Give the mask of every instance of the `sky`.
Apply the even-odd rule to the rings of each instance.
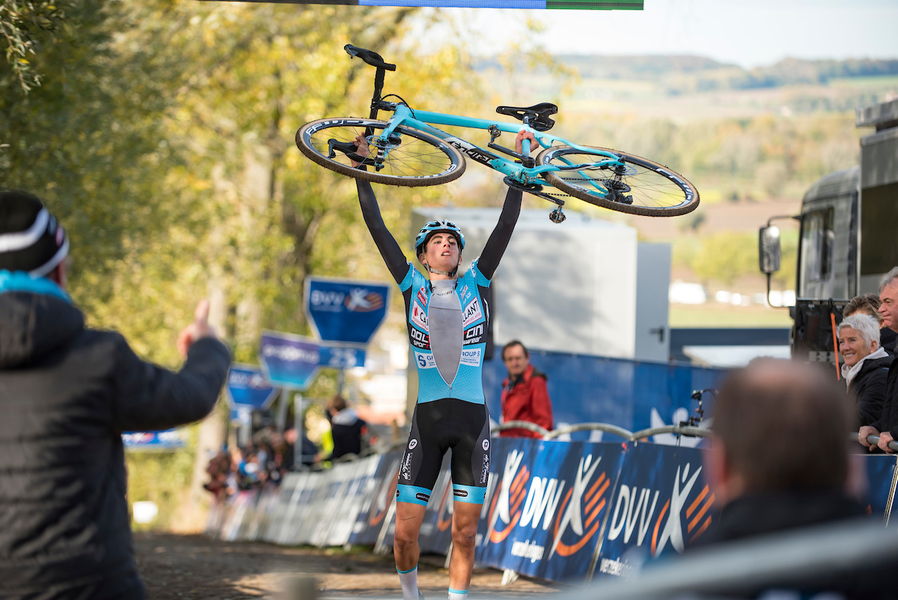
[[[548,29],[537,38],[551,53],[614,54],[683,54],[703,56],[748,68],[772,64],[786,57],[811,59],[880,58],[898,59],[898,0],[645,0],[643,11],[582,11],[548,10],[514,11],[542,21]],[[509,10],[485,9],[454,9],[461,11],[483,32],[478,41],[484,51],[499,47],[520,33],[520,19],[510,19]]]

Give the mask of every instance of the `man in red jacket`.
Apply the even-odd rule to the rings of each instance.
[[[520,341],[514,340],[504,346],[502,356],[509,375],[504,381],[501,399],[502,423],[513,421],[525,421],[533,423],[547,430],[552,430],[554,426],[551,403],[546,384],[547,379],[546,375],[536,370],[530,363],[528,350]],[[529,437],[540,438],[540,434],[524,429],[510,429],[499,434],[504,437]]]

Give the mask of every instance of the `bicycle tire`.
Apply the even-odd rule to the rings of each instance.
[[[588,175],[581,171],[551,171],[541,174],[545,181],[556,188],[572,196],[600,207],[631,214],[655,217],[669,217],[682,215],[693,211],[699,205],[700,197],[695,186],[679,174],[656,162],[634,155],[600,147],[585,146],[590,149],[619,156],[630,167],[629,172],[621,176],[621,196],[631,196],[632,203],[608,199],[588,182],[593,181],[605,186],[613,174],[609,168],[590,170]],[[593,161],[598,155],[567,146],[559,146],[543,150],[537,157],[538,165],[586,164]]]
[[[398,134],[398,143],[390,148],[381,171],[374,170],[373,162],[368,164],[368,170],[362,170],[352,166],[348,157],[338,150],[332,159],[329,155],[328,141],[333,138],[340,142],[353,142],[357,135],[364,135],[366,129],[381,130],[389,125],[383,121],[359,118],[330,118],[317,120],[304,125],[296,132],[295,141],[300,151],[315,163],[341,174],[355,178],[382,184],[410,187],[441,185],[457,179],[464,173],[466,166],[464,158],[458,150],[436,137],[419,130],[403,126],[397,127],[394,132]],[[374,156],[377,150],[376,146],[370,146],[370,156]]]

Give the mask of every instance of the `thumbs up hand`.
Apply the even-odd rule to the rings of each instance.
[[[182,330],[179,334],[177,342],[177,348],[182,357],[186,358],[188,350],[193,343],[200,339],[207,337],[217,337],[214,329],[209,325],[208,320],[210,308],[210,303],[208,299],[203,299],[198,304],[195,311],[195,317],[194,321]]]

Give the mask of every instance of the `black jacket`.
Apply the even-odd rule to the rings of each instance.
[[[354,409],[346,408],[330,418],[332,430],[333,448],[332,455],[324,460],[334,460],[348,454],[360,454],[362,447],[362,437],[366,430],[367,423],[359,418]]]
[[[871,425],[880,432],[889,431],[894,439],[898,441],[898,357],[892,361],[889,371],[886,386],[885,400],[883,406],[879,419]]]
[[[885,400],[888,375],[892,357],[885,357],[877,359],[864,361],[858,373],[851,381],[847,391],[856,398],[856,411],[858,419],[856,429],[861,426],[870,425],[878,421],[881,415]]]
[[[215,339],[202,339],[193,344],[182,370],[176,374],[140,360],[119,333],[86,329],[82,312],[59,297],[21,292],[0,293],[0,531],[0,598],[82,599],[145,598],[145,592],[138,577],[133,556],[126,490],[126,476],[121,432],[131,430],[161,430],[201,419],[213,408],[231,362],[227,348]]]

